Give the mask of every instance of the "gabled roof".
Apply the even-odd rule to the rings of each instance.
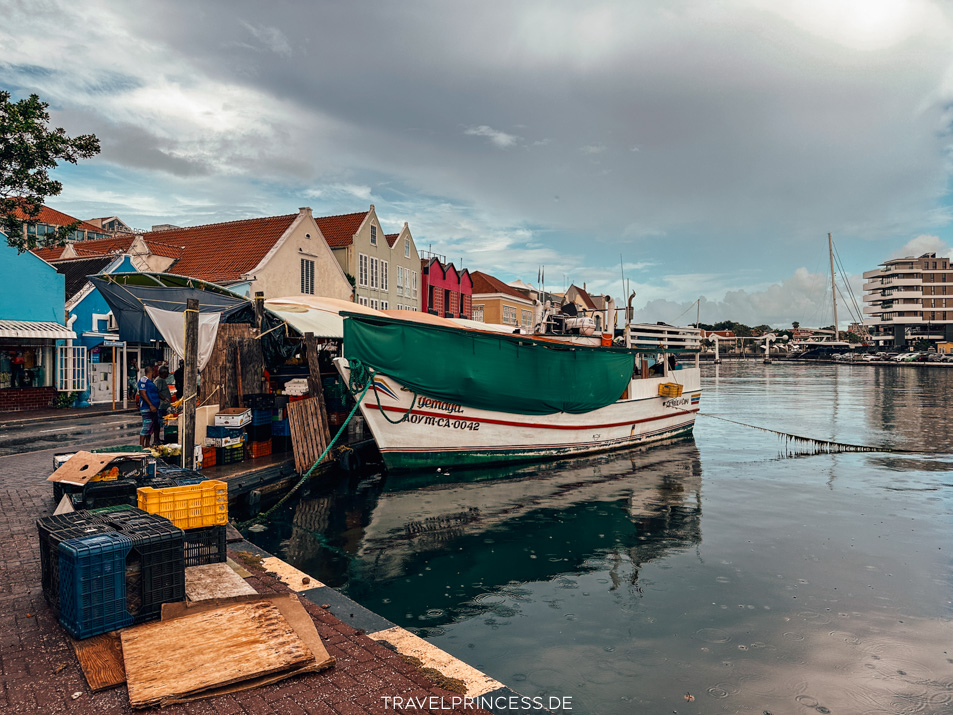
[[[52,263],[58,272],[65,276],[65,297],[67,304],[88,282],[88,276],[97,274],[115,260],[116,256],[97,256],[93,257],[66,259]]]
[[[250,219],[186,228],[164,230],[156,234],[162,241],[154,240],[151,233],[142,234],[146,242],[154,252],[164,255],[160,250],[181,250],[181,256],[174,265],[175,274],[212,282],[234,282],[255,268],[301,214],[296,214]]]
[[[124,234],[124,235],[103,239],[87,241],[78,241],[71,244],[77,256],[99,256],[116,253],[124,253],[129,251],[135,238],[133,234]]]
[[[587,291],[574,285],[572,285],[569,290],[575,289],[578,295],[587,309],[596,310],[597,306]],[[568,296],[569,291],[567,291]]]
[[[394,234],[385,234],[385,237],[389,246],[393,248],[400,235],[398,232]]]
[[[43,205],[40,209],[39,215],[35,218],[41,223],[56,226],[65,226],[77,221],[79,221],[79,229],[92,231],[102,233],[102,228]],[[17,218],[21,220],[27,220],[28,218],[25,212],[17,208],[14,212]]]
[[[500,280],[492,276],[479,271],[475,271],[470,274],[473,286],[473,295],[483,294],[500,293],[521,299],[522,300],[527,300],[525,296],[516,290]]]
[[[369,211],[315,218],[316,223],[329,246],[333,248],[344,247],[352,245],[354,236],[364,221]],[[388,238],[388,243],[393,246]]]

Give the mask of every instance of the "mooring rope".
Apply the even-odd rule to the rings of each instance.
[[[902,453],[921,454],[929,454],[924,451],[882,446],[859,445],[812,438],[745,423],[712,414],[698,412],[698,416],[711,418],[777,435],[783,442],[785,456],[795,456],[833,453],[856,452]]]

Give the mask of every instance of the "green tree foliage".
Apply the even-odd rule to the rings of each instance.
[[[22,252],[33,248],[65,244],[69,236],[79,226],[78,222],[58,228],[56,232],[41,236],[25,235],[24,226],[36,226],[40,211],[47,197],[60,195],[63,185],[49,176],[49,171],[55,168],[60,160],[75,164],[78,160],[91,157],[100,152],[100,143],[95,135],[82,135],[71,139],[62,128],[49,128],[48,104],[35,95],[12,103],[10,92],[0,91],[0,230],[6,235],[8,244]]]

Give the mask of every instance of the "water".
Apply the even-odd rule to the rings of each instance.
[[[305,496],[262,534],[251,535],[258,543],[527,696],[572,697],[573,713],[953,713],[953,416],[953,371],[934,368],[786,364],[762,365],[754,361],[706,367],[701,412],[803,436],[934,452],[930,454],[849,453],[780,458],[785,446],[775,435],[700,416],[693,440],[639,452],[532,467],[450,475],[416,474],[346,483]]]

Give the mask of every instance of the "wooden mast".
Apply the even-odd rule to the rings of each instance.
[[[835,343],[839,341],[836,295],[836,289],[834,269],[833,255],[832,240],[831,233],[828,233],[829,245],[829,250],[831,273],[832,294],[834,329],[834,341]]]

